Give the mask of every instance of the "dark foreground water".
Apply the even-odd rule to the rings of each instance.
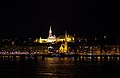
[[[60,58],[54,57],[52,58],[48,58],[42,59],[40,58],[37,60],[30,59],[22,62],[19,61],[19,59],[15,61],[5,60],[0,60],[0,78],[120,78],[120,61],[118,60],[110,60],[106,61],[102,60],[102,61],[99,60],[95,61],[91,61],[90,57],[84,60],[76,60],[75,62],[74,58]]]

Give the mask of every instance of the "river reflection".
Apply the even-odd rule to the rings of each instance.
[[[81,57],[75,60],[73,57],[68,57],[64,58],[56,57],[42,59],[41,57],[38,57],[38,60],[30,59],[24,60],[26,61],[21,62],[18,60],[14,61],[6,60],[0,60],[0,78],[33,78],[109,78],[115,78],[119,76],[120,70],[120,64],[119,57],[116,58],[112,57],[107,57],[107,61],[105,58],[106,57],[95,57],[94,59],[91,57],[85,57],[87,58]]]

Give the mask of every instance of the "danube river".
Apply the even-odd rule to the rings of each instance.
[[[86,58],[83,60],[74,60],[74,58],[72,57],[67,57],[63,58],[57,57],[52,57],[42,59],[41,57],[38,57],[38,60],[30,59],[28,59],[24,61],[19,61],[19,58],[14,61],[10,60],[6,60],[0,59],[0,78],[119,78],[120,70],[120,61],[117,59],[112,58],[112,60],[109,60],[105,61],[103,57],[100,61],[98,56],[98,60],[91,61],[91,57]]]

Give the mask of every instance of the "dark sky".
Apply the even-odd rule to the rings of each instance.
[[[116,24],[113,19],[114,19],[115,15],[114,16],[113,10],[115,13],[114,7],[110,8],[112,7],[108,5],[107,8],[105,5],[107,4],[102,3],[96,4],[96,0],[87,0],[89,1],[83,0],[78,1],[80,2],[76,2],[73,0],[32,0],[34,1],[24,2],[20,2],[16,1],[16,4],[15,4],[11,2],[6,4],[7,6],[4,5],[1,9],[2,14],[1,15],[1,22],[0,27],[1,25],[0,32],[1,36],[35,36],[36,37],[40,36],[47,37],[48,35],[49,26],[51,25],[52,27],[53,33],[57,35],[64,34],[65,29],[66,30],[71,34],[86,34],[90,35],[99,34],[119,34],[119,30],[117,26],[114,24]]]

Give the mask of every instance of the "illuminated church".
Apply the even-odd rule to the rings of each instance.
[[[36,39],[35,42],[42,43],[52,43],[61,42],[65,41],[65,35],[60,35],[60,36],[56,38],[56,36],[54,35],[52,35],[52,30],[50,25],[49,34],[49,35],[47,39],[45,39],[41,38],[41,37]],[[69,35],[67,35],[67,42],[73,42],[74,41],[74,37]]]

